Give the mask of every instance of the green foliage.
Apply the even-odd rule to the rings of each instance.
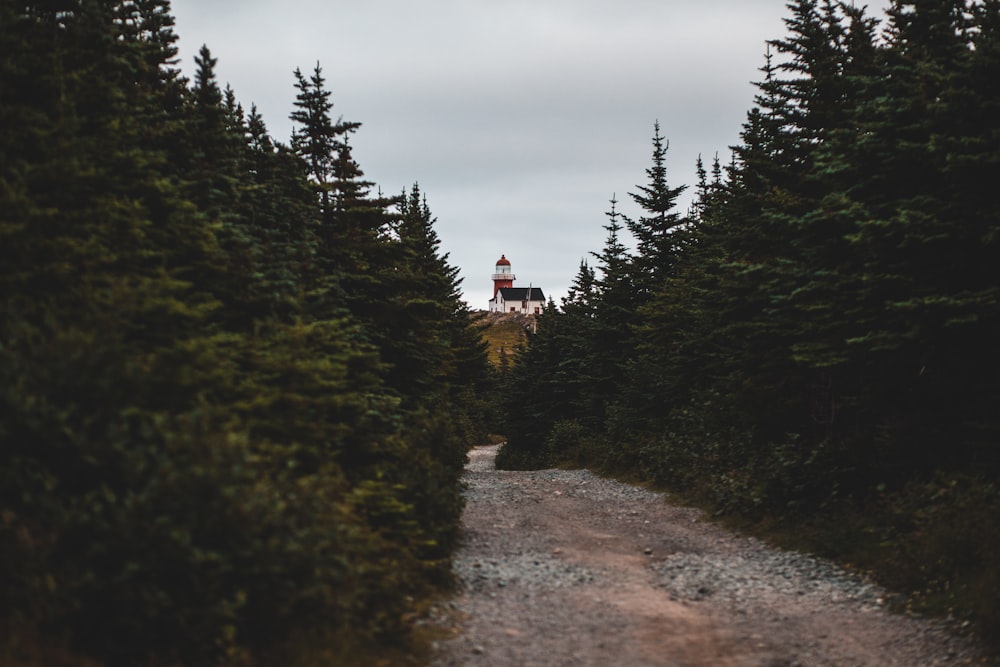
[[[887,563],[878,565],[882,577],[899,588],[918,592],[907,602],[917,610],[945,612],[966,617],[979,624],[984,637],[996,639],[1000,612],[994,593],[998,584],[994,563],[1000,555],[1000,495],[995,481],[976,476],[941,475],[929,481],[914,481],[886,499],[887,513],[896,520],[885,521],[879,549],[888,554]]]
[[[579,447],[586,432],[582,425],[574,420],[557,421],[553,426],[545,443],[546,457],[552,460],[559,460],[568,453]]]
[[[357,645],[404,644],[413,610],[447,580],[462,504],[460,475],[488,379],[483,343],[458,297],[456,273],[439,254],[431,216],[418,192],[395,214],[397,200],[370,196],[344,138],[358,123],[332,123],[320,69],[299,81],[292,148],[271,140],[256,109],[245,115],[231,90],[219,90],[209,49],[202,48],[190,89],[174,67],[173,23],[165,1],[82,2],[0,7],[0,42],[11,56],[0,63],[0,184],[0,569],[0,654],[17,664],[29,645],[52,646],[52,659],[130,665],[250,664],[303,637],[320,643],[350,636]],[[401,291],[397,275],[424,280]]]

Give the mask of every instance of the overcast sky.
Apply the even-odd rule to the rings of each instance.
[[[510,258],[517,286],[539,286],[559,304],[583,259],[603,246],[610,198],[617,193],[620,211],[639,214],[628,194],[645,182],[655,120],[669,143],[667,166],[670,185],[692,184],[698,154],[708,163],[717,152],[726,163],[751,103],[767,39],[783,37],[786,0],[254,0],[172,0],[183,70],[191,77],[198,48],[206,43],[216,58],[220,85],[230,84],[244,107],[256,104],[274,138],[288,142],[295,94],[293,69],[309,72],[319,61],[333,98],[334,116],[363,123],[352,139],[354,156],[367,176],[389,195],[419,183],[438,222],[436,228],[452,265],[460,269],[466,301],[474,308],[484,308],[492,293],[491,273],[501,253]]]

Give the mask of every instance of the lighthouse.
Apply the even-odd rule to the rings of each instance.
[[[493,296],[496,297],[498,291],[502,288],[512,288],[515,277],[512,273],[510,261],[502,254],[501,258],[496,262],[495,269],[492,279],[494,283],[494,289]]]
[[[492,278],[494,285],[493,297],[489,303],[488,312],[505,313],[516,313],[526,315],[539,315],[545,306],[545,298],[541,289],[533,286],[526,288],[515,288],[513,284],[515,277],[511,269],[511,263],[503,254],[496,264]]]

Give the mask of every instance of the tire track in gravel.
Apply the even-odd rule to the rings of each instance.
[[[884,593],[878,587],[816,558],[776,550],[705,521],[697,510],[670,505],[663,494],[600,478],[586,471],[496,471],[493,464],[498,446],[474,448],[466,471],[467,505],[463,518],[464,540],[454,563],[463,589],[451,604],[453,612],[436,620],[451,637],[437,642],[432,667],[795,667],[952,667],[981,664],[974,646],[932,622],[889,614],[883,607]]]

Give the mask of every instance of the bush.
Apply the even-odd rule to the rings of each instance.
[[[910,482],[901,489],[884,493],[867,513],[866,523],[880,536],[879,548],[872,565],[887,584],[910,594],[908,605],[918,610],[957,616],[969,620],[978,626],[981,636],[994,642],[994,648],[1000,648],[1000,579],[995,564],[1000,561],[1000,489],[994,481],[978,476],[940,473],[929,480]]]
[[[567,460],[575,450],[580,449],[585,433],[584,427],[577,420],[562,420],[554,424],[545,442],[544,449],[544,459],[553,462],[561,462]]]

